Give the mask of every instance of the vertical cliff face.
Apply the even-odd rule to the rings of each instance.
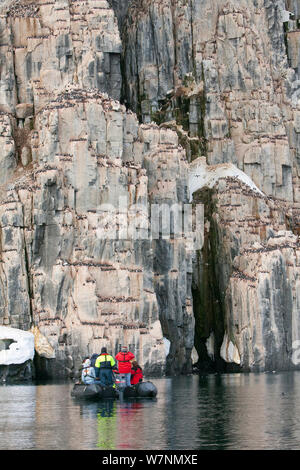
[[[193,291],[196,326],[195,341],[201,367],[222,367],[222,360],[250,369],[260,370],[293,367],[291,360],[293,341],[298,340],[299,290],[299,179],[298,138],[299,93],[298,66],[298,2],[270,1],[175,1],[132,1],[123,31],[125,80],[125,93],[129,106],[136,111],[141,121],[171,122],[180,137],[191,165],[191,190],[194,194],[194,202],[204,202],[206,209],[206,231],[204,249],[194,255]],[[208,191],[207,174],[220,174]],[[251,186],[242,184],[238,170],[251,179]],[[199,161],[198,156],[205,156],[206,167]],[[230,177],[227,165],[235,166]],[[260,193],[252,189],[255,184]]]
[[[292,179],[293,171],[293,162],[288,140],[288,126],[294,117],[286,114],[291,111],[284,101],[287,96],[286,87],[294,83],[289,81],[293,71],[288,69],[283,30],[282,12],[283,2],[188,1],[176,2],[166,0],[136,2],[131,8],[124,31],[125,37],[124,61],[126,70],[126,95],[131,106],[144,122],[155,120],[159,122],[173,120],[187,132],[191,159],[200,155],[206,155],[208,165],[231,162],[247,173],[266,194],[293,201]]]
[[[172,177],[169,197],[172,203],[177,196],[176,186],[183,187],[177,198],[185,202],[188,171],[183,152],[179,147],[176,133],[155,126],[139,127],[136,117],[117,102],[94,90],[90,92],[70,88],[69,92],[60,94],[35,115],[35,128],[31,135],[32,162],[11,185],[1,206],[2,242],[2,298],[8,300],[3,309],[4,324],[28,328],[33,321],[56,349],[56,357],[61,373],[65,374],[67,355],[69,372],[79,366],[82,355],[98,351],[104,344],[116,352],[121,344],[130,345],[148,372],[157,373],[165,370],[165,354],[163,334],[172,339],[176,337],[177,361],[179,368],[188,365],[185,348],[192,349],[191,309],[185,305],[189,296],[186,279],[190,266],[183,242],[181,248],[169,242],[161,248],[159,242],[153,247],[148,238],[148,194],[158,178],[154,170],[151,184],[144,167],[165,165],[164,177]],[[165,327],[163,333],[161,316],[163,312],[157,290],[167,305]],[[183,325],[183,332],[168,331],[168,321]],[[160,256],[166,258],[162,270]],[[172,281],[167,274],[172,270]],[[146,232],[145,238],[139,231]]]
[[[55,359],[47,363],[47,374],[57,376],[73,375],[80,365],[83,356],[99,351],[105,345],[115,354],[123,343],[130,346],[147,373],[179,372],[191,370],[190,354],[193,346],[193,322],[191,294],[191,253],[187,252],[184,239],[153,241],[149,238],[151,223],[150,205],[188,203],[188,167],[183,150],[174,131],[153,124],[141,127],[135,115],[120,104],[121,86],[121,43],[116,16],[107,1],[9,2],[3,7],[1,19],[1,98],[2,173],[1,228],[1,319],[3,324],[24,329],[37,325],[55,351]],[[168,362],[163,337],[171,343]]]
[[[291,357],[299,328],[299,215],[300,211],[299,170],[299,86],[298,47],[299,5],[298,1],[176,0],[99,0],[71,1],[3,1],[0,12],[0,213],[1,239],[0,290],[0,324],[27,330],[37,325],[55,352],[55,358],[46,363],[48,375],[72,376],[85,356],[107,346],[114,354],[122,343],[130,346],[147,373],[179,373],[192,371],[191,351],[195,344],[201,367],[223,367],[227,362],[251,371],[293,367]],[[184,204],[205,204],[205,235],[203,249],[191,250],[185,234],[165,236],[160,225],[154,238],[151,229],[159,217],[170,216],[169,229],[175,215],[168,210],[176,204],[181,218]]]

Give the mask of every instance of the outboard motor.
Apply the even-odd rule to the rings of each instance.
[[[126,382],[125,375],[123,374],[115,373],[115,383],[119,391],[124,391],[124,390],[126,387]]]
[[[136,388],[131,386],[127,386],[126,383],[125,375],[123,374],[118,373],[117,375],[116,373],[116,378],[115,382],[120,395],[119,395],[121,399],[126,398],[133,398],[137,397],[137,393]]]
[[[102,387],[101,394],[101,396],[103,399],[116,398],[118,397],[118,393],[116,389],[112,387]]]

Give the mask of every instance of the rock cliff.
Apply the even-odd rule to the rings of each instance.
[[[299,34],[300,6],[297,0],[138,0],[4,1],[0,8],[0,231],[1,249],[0,276],[0,325],[27,330],[38,327],[54,355],[36,354],[37,375],[73,377],[84,357],[106,346],[114,355],[123,343],[131,348],[147,374],[192,372],[192,348],[197,348],[197,367],[224,370],[227,366],[258,371],[298,367],[292,361],[293,345],[299,339],[300,287],[300,184],[300,122]],[[190,244],[190,233],[175,233],[174,219],[204,204],[204,247]],[[164,233],[163,220],[169,223],[169,233]]]
[[[298,52],[299,2],[269,1],[197,1],[132,1],[123,30],[125,80],[124,95],[142,122],[170,122],[179,135],[191,166],[190,187],[194,202],[205,203],[205,246],[194,257],[193,286],[193,309],[196,322],[195,340],[200,367],[224,368],[224,360],[250,370],[286,369],[295,366],[291,360],[294,341],[298,341],[299,319],[299,188],[298,125],[299,105]],[[208,167],[197,160],[202,155]],[[226,165],[235,165],[235,170],[228,171]],[[194,172],[201,167],[202,174]]]

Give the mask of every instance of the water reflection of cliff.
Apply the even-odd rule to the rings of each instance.
[[[132,449],[166,449],[171,450],[182,449],[295,449],[300,447],[300,372],[274,374],[230,374],[172,378],[155,380],[158,390],[157,400],[117,400],[94,402],[86,402],[73,399],[70,395],[72,384],[50,384],[34,386],[0,386],[0,449],[39,449],[52,450],[75,449],[121,450]]]
[[[19,449],[26,450],[33,449],[35,446],[35,437],[34,433],[35,425],[35,409],[36,387],[29,385],[14,385],[10,386],[0,386],[0,449],[9,450]]]
[[[10,387],[0,387],[1,408],[0,413],[0,429],[5,429],[0,448],[71,449],[128,450],[135,449],[169,449],[286,449],[299,448],[300,440],[300,372],[275,374],[231,374],[168,378],[155,380],[158,390],[157,400],[112,400],[91,403],[75,400],[70,397],[71,385],[50,385],[34,387]]]

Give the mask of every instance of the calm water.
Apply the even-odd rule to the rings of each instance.
[[[16,450],[31,449],[60,450],[68,449],[167,450],[234,449],[300,449],[300,372],[271,374],[232,374],[153,379],[158,389],[157,400],[89,402],[81,402],[71,397],[72,383],[37,385],[0,386],[0,449]]]

